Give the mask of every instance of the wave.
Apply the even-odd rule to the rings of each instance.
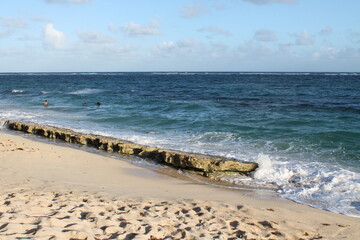
[[[293,201],[334,212],[353,216],[360,217],[360,188],[360,174],[347,169],[316,162],[309,163],[301,162],[281,161],[273,160],[270,155],[259,154],[257,161],[260,167],[254,174],[254,178],[257,182],[265,185],[274,184],[279,187],[278,192],[284,197]]]
[[[356,76],[360,75],[360,73],[354,72],[349,72],[345,73],[326,73],[323,75],[330,76]]]
[[[40,90],[39,95],[45,95],[51,93],[47,91],[41,91]]]
[[[20,94],[25,92],[25,90],[14,89],[10,91],[12,92],[10,93]]]
[[[78,95],[83,95],[96,94],[102,92],[102,90],[98,89],[84,88],[86,89],[77,90],[69,93],[69,94]]]
[[[75,73],[71,73],[71,75],[98,75],[98,73],[94,72],[73,72]]]

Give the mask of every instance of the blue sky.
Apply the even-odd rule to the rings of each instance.
[[[163,0],[9,0],[0,2],[0,72],[28,72],[119,71],[360,71],[360,0]]]

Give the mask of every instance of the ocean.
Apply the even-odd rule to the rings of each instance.
[[[252,175],[247,177],[224,179],[240,186],[245,185],[257,189],[270,188],[277,192],[280,196],[306,205],[352,216],[360,217],[360,73],[303,73],[187,72],[160,72],[134,73],[0,73],[0,119],[2,124],[7,119],[41,124],[71,129],[80,132],[109,136],[151,146],[197,153],[214,155],[241,160],[258,162],[261,167]],[[48,108],[41,105],[46,99],[49,103]]]

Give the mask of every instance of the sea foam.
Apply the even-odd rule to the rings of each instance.
[[[360,174],[346,169],[341,169],[333,165],[316,162],[312,162],[279,161],[273,160],[269,155],[259,154],[257,161],[259,164],[259,168],[254,175],[254,179],[257,185],[262,184],[265,186],[269,184],[274,184],[278,186],[278,193],[284,197],[300,203],[327,210],[353,216],[360,217],[360,209],[358,206],[360,203]]]

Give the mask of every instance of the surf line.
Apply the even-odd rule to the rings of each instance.
[[[254,162],[246,162],[217,156],[188,153],[174,150],[162,149],[145,145],[137,144],[129,141],[125,141],[113,138],[90,134],[85,134],[67,129],[31,123],[26,123],[9,120],[5,120],[5,125],[8,129],[36,135],[53,139],[58,139],[70,143],[78,144],[96,148],[97,149],[120,154],[137,156],[141,158],[148,159],[180,169],[195,171],[206,177],[211,177],[220,173],[226,174],[227,173],[237,173],[241,175],[247,175],[258,168],[258,164]]]

